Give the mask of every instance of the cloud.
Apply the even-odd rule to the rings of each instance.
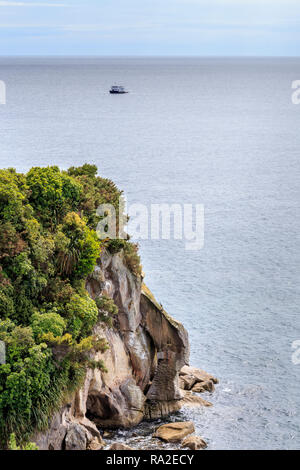
[[[32,2],[22,2],[0,1],[0,7],[63,7],[67,6],[67,5],[60,3],[52,3]]]

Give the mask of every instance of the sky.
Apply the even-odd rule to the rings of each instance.
[[[0,1],[0,55],[92,55],[193,56],[300,56],[300,0],[37,0],[9,1]]]

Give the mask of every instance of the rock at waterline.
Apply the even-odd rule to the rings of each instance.
[[[193,407],[202,406],[208,407],[212,406],[212,403],[196,395],[189,391],[185,391],[184,397],[180,402],[181,406]]]
[[[178,442],[188,435],[193,433],[195,430],[193,422],[174,422],[176,423],[171,423],[160,426],[156,431],[153,436],[154,437],[161,439],[167,442]]]
[[[198,393],[202,393],[206,391],[211,392],[215,391],[214,390],[214,385],[212,381],[208,380],[208,381],[196,383],[192,388],[192,392]]]
[[[96,436],[89,444],[87,448],[87,450],[95,451],[102,450],[105,444],[105,442],[101,440],[99,440]]]
[[[197,436],[189,436],[183,440],[181,446],[182,448],[186,448],[186,447],[192,450],[198,450],[203,449],[207,447],[207,444],[201,437]]]
[[[124,444],[120,443],[116,443],[112,444],[108,450],[136,450]]]
[[[181,370],[179,376],[179,380],[180,388],[184,390],[191,390],[197,393],[201,393],[205,391],[214,392],[214,384],[218,384],[218,379],[212,375],[205,372],[205,371],[192,367],[188,366],[184,366]]]
[[[212,375],[200,369],[194,367],[188,366],[183,366],[181,370],[180,371],[180,376],[182,377],[186,376],[186,375],[195,377],[196,381],[199,382],[204,382],[208,380],[210,380],[215,384],[219,383],[218,379]]]

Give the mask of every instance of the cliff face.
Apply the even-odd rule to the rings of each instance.
[[[94,333],[108,341],[109,349],[103,354],[97,353],[93,359],[103,360],[108,371],[104,373],[97,369],[87,371],[83,387],[75,395],[53,418],[46,433],[39,433],[35,439],[40,449],[84,448],[101,446],[101,438],[96,427],[128,427],[139,424],[144,418],[156,418],[165,416],[179,409],[182,403],[183,393],[179,386],[179,372],[189,361],[189,345],[187,332],[182,325],[169,316],[157,302],[140,278],[136,278],[125,265],[122,253],[112,255],[104,251],[94,272],[87,281],[86,287],[90,295],[94,299],[101,295],[112,297],[119,310],[117,321],[118,328],[109,328],[99,322],[96,326]]]

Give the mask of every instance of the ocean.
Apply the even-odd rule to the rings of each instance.
[[[0,168],[13,167],[23,172],[34,166],[58,165],[64,169],[87,162],[97,164],[101,176],[110,178],[124,191],[129,204],[203,204],[205,218],[204,247],[197,251],[186,251],[184,240],[140,240],[140,246],[146,282],[169,313],[182,322],[188,330],[191,344],[191,364],[217,376],[220,381],[213,395],[204,394],[214,407],[199,409],[182,409],[174,419],[194,420],[197,433],[207,441],[209,449],[300,449],[300,365],[293,361],[293,343],[300,339],[299,241],[300,135],[300,105],[292,104],[292,81],[300,79],[300,58],[70,58],[0,58],[0,79],[6,82],[7,104],[0,106]],[[108,89],[115,83],[124,85],[131,93],[121,96],[108,94]]]

